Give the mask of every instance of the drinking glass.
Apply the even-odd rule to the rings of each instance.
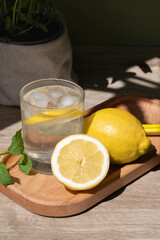
[[[21,108],[22,128],[22,133],[24,144],[25,152],[30,158],[32,162],[32,170],[46,174],[51,174],[51,166],[50,162],[52,153],[57,143],[63,138],[72,134],[78,134],[83,132],[83,116],[84,96],[84,92],[82,88],[77,84],[67,80],[61,79],[50,78],[48,79],[42,79],[31,82],[23,87],[20,92],[20,104]]]

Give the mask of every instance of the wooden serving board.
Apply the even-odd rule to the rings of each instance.
[[[28,210],[34,213],[46,216],[63,217],[77,214],[82,212],[99,202],[117,190],[141,176],[160,163],[160,136],[150,136],[152,143],[152,147],[148,153],[134,162],[124,165],[114,166],[112,165],[106,178],[96,187],[90,190],[84,191],[74,191],[68,190],[60,183],[56,180],[54,176],[31,172],[30,175],[26,175],[19,171],[18,166],[15,165],[19,158],[20,157],[9,155],[5,155],[2,160],[6,165],[12,177],[14,184],[10,185],[6,187],[0,184],[0,191],[5,195],[13,200]],[[158,100],[151,99],[133,96],[123,96],[106,101],[95,107],[85,111],[85,116],[87,116],[101,108],[112,107],[124,109],[130,112],[138,118],[143,123],[160,123],[160,101]]]

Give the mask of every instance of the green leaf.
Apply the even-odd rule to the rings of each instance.
[[[26,174],[30,174],[29,173],[32,167],[32,163],[30,159],[26,154],[22,154],[22,155],[19,161],[19,170],[24,173]]]
[[[24,152],[24,148],[23,141],[21,134],[21,128],[20,130],[16,132],[16,135],[12,137],[12,141],[11,144],[8,149],[8,153],[12,154],[13,155],[19,155],[23,153]]]
[[[25,14],[21,13],[19,15],[19,19],[22,21],[27,22],[27,18]]]
[[[11,20],[10,16],[7,16],[5,23],[5,29],[8,31],[10,29],[11,25]]]
[[[4,165],[1,161],[0,163],[0,180],[1,184],[5,185],[5,186],[9,184],[13,183],[11,179],[11,177],[7,169],[6,168],[5,163]]]
[[[21,4],[21,8],[24,9],[22,8],[27,8],[29,4],[30,0],[23,0]]]

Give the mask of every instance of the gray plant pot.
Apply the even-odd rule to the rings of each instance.
[[[58,22],[62,24],[63,28],[62,34],[55,39],[42,41],[42,42],[27,43],[22,45],[18,43],[4,43],[0,42],[0,104],[5,105],[15,106],[19,106],[19,93],[21,88],[26,84],[34,80],[45,78],[49,78],[53,77],[67,79],[67,80],[76,81],[72,79],[72,50],[70,41],[67,29],[66,24],[62,15],[58,11],[55,16]]]

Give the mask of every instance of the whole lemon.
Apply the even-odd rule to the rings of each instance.
[[[142,125],[139,120],[130,113],[126,111],[120,109],[112,108],[107,108],[98,111],[94,113],[88,117],[84,118],[84,133],[88,135],[96,138],[102,142],[109,152],[111,159],[111,163],[120,164],[128,163],[133,161],[137,159],[141,155],[146,153],[150,145],[150,140],[147,138],[146,133]]]

